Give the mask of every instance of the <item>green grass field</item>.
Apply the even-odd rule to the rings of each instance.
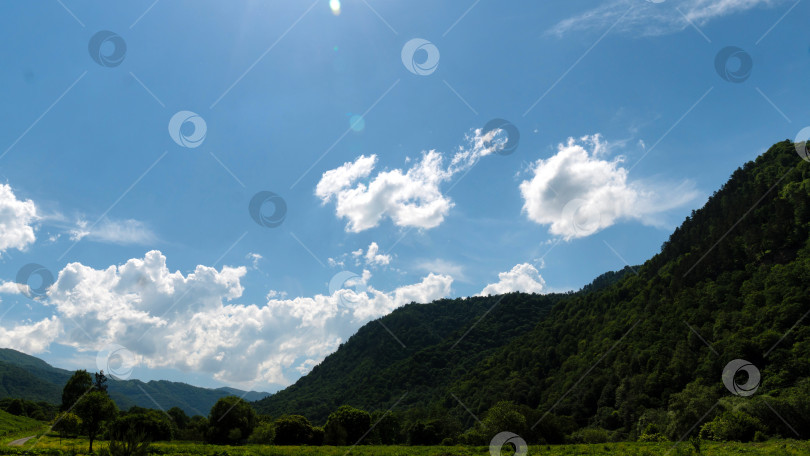
[[[347,455],[370,456],[485,456],[490,454],[488,447],[437,446],[429,447],[394,446],[367,446],[345,447],[273,446],[261,445],[227,446],[206,445],[192,442],[158,442],[151,445],[150,453],[155,455],[180,456],[186,455],[219,456],[308,456],[312,455],[343,456]],[[586,445],[531,446],[527,455],[569,456],[582,455],[648,456],[669,454],[673,456],[696,455],[690,443],[685,442],[673,448],[673,443],[615,443]],[[703,443],[701,454],[709,456],[732,455],[810,455],[810,442],[785,440],[759,443]],[[33,438],[27,445],[20,447],[2,446],[0,454],[42,456],[82,455],[87,453],[88,443],[84,438],[60,440],[57,435],[49,434],[38,440]],[[94,443],[95,450],[107,447],[106,442],[98,441]],[[502,456],[509,456],[512,452],[504,451]]]
[[[10,441],[23,436],[33,435],[38,432],[42,432],[47,429],[45,423],[31,419],[12,415],[0,409],[0,445],[4,446]]]

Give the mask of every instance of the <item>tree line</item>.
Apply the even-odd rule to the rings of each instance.
[[[206,417],[198,415],[190,417],[178,406],[165,411],[134,406],[126,411],[120,411],[107,393],[104,371],[92,375],[83,369],[75,372],[64,387],[61,406],[11,399],[0,400],[0,407],[16,415],[41,416],[51,412],[52,430],[63,438],[88,437],[90,452],[98,440],[110,441],[108,449],[121,445],[148,446],[149,442],[178,440],[203,442],[216,445],[268,444],[277,445],[475,445],[488,445],[492,437],[503,431],[513,431],[530,444],[601,443],[613,440],[610,425],[581,428],[573,417],[549,414],[509,401],[499,401],[470,426],[440,406],[428,411],[419,407],[400,411],[366,411],[346,404],[332,412],[322,426],[315,425],[302,415],[287,414],[276,417],[257,413],[250,403],[234,395],[220,398]],[[806,398],[810,391],[810,382],[802,382],[802,391],[786,396],[773,405],[757,400],[743,403],[740,399],[720,399],[720,411],[696,429],[693,436],[705,440],[763,441],[773,434],[767,427],[772,406],[793,409],[786,419],[799,420],[808,412]],[[647,412],[640,419],[639,441],[664,441],[677,439],[686,427],[692,427],[699,415],[719,399],[714,391],[695,382],[674,396],[670,412]],[[619,427],[621,419],[617,416],[613,418]]]

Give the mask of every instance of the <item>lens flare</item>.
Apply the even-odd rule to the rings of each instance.
[[[340,15],[341,9],[340,1],[338,0],[329,0],[329,5],[331,9],[333,14],[336,16]]]

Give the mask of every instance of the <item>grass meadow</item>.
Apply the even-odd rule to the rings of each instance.
[[[352,447],[317,446],[284,446],[262,445],[227,446],[211,445],[194,442],[156,442],[151,445],[149,454],[172,456],[306,456],[312,455],[339,456],[483,456],[490,455],[489,447],[440,446],[372,446],[360,445]],[[530,446],[527,455],[562,456],[591,455],[642,456],[664,455],[679,456],[697,454],[691,443],[683,442],[676,446],[671,442],[652,443],[626,442],[619,443],[541,446]],[[810,441],[775,440],[756,443],[720,443],[702,442],[700,454],[708,456],[735,455],[772,455],[777,456],[810,455]],[[88,444],[87,438],[61,439],[55,434],[41,435],[20,447],[11,447],[7,445],[13,438],[9,436],[3,438],[0,454],[42,456],[70,456],[87,454]],[[106,441],[96,441],[93,448],[97,454],[108,446]],[[504,448],[501,456],[510,456],[512,452]],[[18,438],[33,434],[21,435],[12,436]]]

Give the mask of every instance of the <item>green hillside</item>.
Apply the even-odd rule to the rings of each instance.
[[[0,398],[4,397],[8,397],[24,399],[32,401],[44,401],[55,404],[61,402],[61,390],[56,384],[28,371],[24,368],[4,362],[0,362]]]
[[[24,417],[12,415],[0,409],[0,437],[13,436],[17,436],[28,431],[34,432],[35,431],[46,427],[45,423],[39,421]]]
[[[209,410],[219,398],[230,395],[244,396],[249,400],[259,400],[268,393],[248,392],[230,388],[222,388],[214,389],[197,387],[183,383],[164,381],[154,381],[144,382],[137,380],[120,381],[110,378],[108,382],[109,393],[120,409],[126,410],[133,406],[168,409],[178,406],[190,415],[207,415]],[[71,371],[52,367],[41,359],[10,349],[0,349],[0,399],[8,397],[24,399],[32,401],[43,401],[53,404],[61,404],[62,387],[72,375]]]
[[[630,276],[602,292],[570,297],[530,332],[515,340],[457,381],[452,389],[474,412],[481,413],[499,400],[511,400],[543,412],[572,417],[580,427],[596,427],[635,437],[651,422],[671,437],[679,437],[719,400],[719,405],[703,420],[724,423],[752,420],[747,430],[796,437],[790,426],[805,438],[810,437],[810,336],[807,321],[810,267],[810,209],[810,164],[799,159],[792,143],[786,140],[735,172],[729,181],[679,227],[656,255],[639,269],[639,276]],[[733,359],[745,359],[760,369],[763,383],[756,395],[748,399],[731,396],[720,379],[725,365]],[[524,385],[509,380],[514,377],[531,381]],[[712,345],[708,348],[692,329]]]
[[[335,352],[289,388],[255,403],[257,410],[275,416],[285,413],[303,414],[316,422],[324,422],[329,414],[343,404],[369,409],[392,404],[407,392],[401,404],[405,407],[427,407],[444,399],[447,387],[456,379],[509,341],[534,327],[548,312],[555,303],[567,298],[568,294],[531,295],[513,293],[509,295],[436,301],[428,305],[412,304],[400,308],[378,321],[373,321],[364,326]],[[628,267],[621,271],[604,274],[586,288],[596,290],[614,283],[632,270]],[[478,324],[485,317],[487,324]]]
[[[708,422],[706,438],[751,439],[758,436],[810,437],[810,330],[804,317],[810,309],[808,282],[810,275],[810,163],[800,160],[791,141],[784,141],[733,173],[729,181],[699,210],[693,212],[662,247],[662,251],[637,269],[639,275],[604,276],[578,294],[539,296],[510,294],[487,314],[499,297],[475,298],[407,306],[380,320],[407,345],[401,348],[378,322],[371,322],[307,376],[285,390],[256,403],[257,409],[271,413],[295,411],[321,422],[328,410],[344,403],[372,410],[386,410],[408,392],[396,410],[421,410],[421,417],[448,417],[467,428],[477,423],[467,410],[480,418],[498,401],[510,401],[523,416],[523,435],[530,441],[556,441],[567,435],[576,439],[634,439],[645,433],[677,439],[691,429],[696,433]],[[762,385],[752,398],[737,397],[728,392],[720,379],[725,364],[737,358],[748,360],[762,371]],[[452,345],[472,327],[460,344]]]

